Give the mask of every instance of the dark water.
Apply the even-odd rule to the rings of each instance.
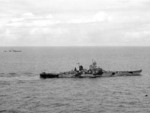
[[[0,52],[0,113],[149,113],[150,111],[150,51],[150,47],[67,47],[37,47],[15,48],[1,47]],[[91,63],[92,59],[96,60],[99,65],[106,70],[128,70],[143,69],[142,76],[130,77],[115,77],[91,79],[79,79],[71,78],[39,80],[39,73],[43,71],[50,72],[57,72],[70,70],[74,68],[77,64],[76,63],[80,62],[86,69]],[[4,50],[8,50],[13,49],[21,50],[23,52],[3,52]]]

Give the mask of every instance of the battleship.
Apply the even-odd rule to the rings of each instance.
[[[79,69],[77,71],[76,67],[74,70],[64,72],[56,73],[48,73],[44,72],[40,73],[40,78],[44,79],[51,78],[92,78],[107,77],[123,76],[139,76],[141,75],[142,69],[130,71],[107,71],[97,66],[97,63],[94,61],[89,67],[89,69],[84,69],[82,65],[79,65]]]

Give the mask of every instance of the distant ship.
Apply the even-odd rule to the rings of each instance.
[[[5,50],[2,52],[23,52],[20,50]]]
[[[40,73],[40,78],[44,79],[51,78],[91,78],[106,77],[124,76],[140,76],[142,71],[142,69],[138,70],[130,71],[106,71],[99,67],[97,67],[97,63],[95,62],[93,62],[92,65],[89,66],[89,69],[84,69],[82,65],[79,66],[79,70],[76,69],[76,68],[73,70],[65,72],[57,73],[48,73],[44,72]]]

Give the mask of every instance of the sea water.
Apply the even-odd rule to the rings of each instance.
[[[1,47],[0,50],[0,113],[149,113],[150,111],[150,47]],[[134,70],[141,69],[143,70],[141,74],[143,76],[117,77],[89,78],[80,79],[78,78],[69,78],[49,79],[43,80],[39,78],[39,74],[44,71],[45,72],[59,72],[68,71],[78,67],[78,63],[82,64],[84,68],[89,68],[89,66],[92,62],[92,60],[96,61],[98,66],[106,70],[120,71],[127,70]],[[13,49],[14,50],[22,50],[19,52],[8,52]]]

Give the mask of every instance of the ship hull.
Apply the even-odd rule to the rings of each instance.
[[[59,73],[58,74],[54,73],[45,73],[45,72],[40,74],[40,78],[44,79],[51,78],[95,78],[104,77],[108,77],[123,76],[140,76],[142,71],[143,70],[137,70],[133,71],[104,71],[103,73],[94,75],[90,73],[86,73],[80,72],[81,73],[77,72],[79,73],[75,72],[71,72]]]

